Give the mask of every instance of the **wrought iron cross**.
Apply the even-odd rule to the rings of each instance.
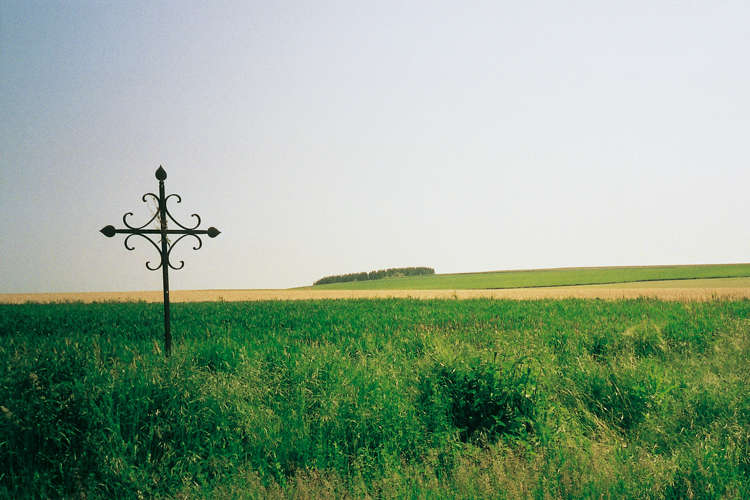
[[[181,202],[181,197],[175,193],[165,197],[164,181],[167,177],[165,170],[160,166],[155,175],[159,182],[159,197],[150,192],[142,196],[142,201],[147,202],[149,196],[158,203],[158,209],[151,219],[140,227],[131,226],[128,222],[128,216],[133,216],[132,212],[126,213],[122,219],[127,229],[117,229],[110,224],[99,231],[108,237],[112,237],[116,234],[127,234],[124,244],[127,249],[132,251],[136,247],[128,245],[128,240],[134,236],[141,236],[151,243],[160,254],[160,264],[152,268],[150,261],[145,262],[148,270],[155,271],[161,268],[163,277],[164,307],[165,335],[165,352],[168,357],[171,352],[171,339],[169,286],[168,271],[170,267],[175,270],[183,269],[185,261],[180,261],[179,267],[174,265],[170,262],[170,254],[175,245],[186,236],[193,236],[198,240],[194,250],[199,250],[202,246],[202,241],[199,235],[208,235],[211,239],[221,233],[214,227],[210,227],[206,230],[197,229],[201,222],[200,218],[196,213],[191,216],[197,219],[194,227],[187,227],[176,221],[167,208],[167,202],[169,198],[176,197],[177,204]],[[180,228],[178,229],[168,229],[168,218]],[[159,229],[145,229],[154,221],[158,222]],[[158,244],[147,235],[156,235],[160,237]],[[173,243],[169,239],[169,235],[180,235]]]

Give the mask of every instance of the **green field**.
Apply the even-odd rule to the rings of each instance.
[[[321,285],[308,288],[313,289],[362,290],[408,290],[431,289],[490,289],[567,286],[634,283],[677,280],[685,280],[750,277],[750,264],[726,264],[718,265],[619,267],[573,268],[453,274],[443,274]]]
[[[125,303],[0,305],[0,498],[243,499],[274,498],[554,499],[559,498],[737,499],[750,497],[750,338],[750,300],[680,303],[651,300],[453,300],[379,299],[357,300],[186,303],[173,305],[174,350],[168,360],[161,352],[162,323],[161,304]]]

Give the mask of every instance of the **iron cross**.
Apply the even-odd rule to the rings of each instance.
[[[164,181],[167,177],[165,170],[160,166],[155,175],[159,182],[159,196],[149,192],[141,198],[145,203],[150,198],[156,201],[158,205],[158,209],[151,219],[140,227],[134,227],[128,223],[128,217],[134,215],[130,211],[123,216],[124,229],[117,229],[111,225],[107,225],[99,231],[108,237],[112,237],[116,234],[127,234],[124,244],[127,249],[132,251],[136,247],[128,245],[128,240],[134,236],[139,236],[144,238],[152,244],[160,254],[160,264],[152,268],[150,260],[145,263],[148,270],[155,271],[161,268],[163,277],[165,333],[165,352],[168,357],[171,352],[171,338],[170,315],[169,286],[168,271],[170,267],[175,270],[183,269],[185,261],[181,261],[177,267],[170,262],[170,254],[175,245],[186,236],[196,237],[197,243],[193,250],[199,250],[202,246],[200,235],[206,235],[214,239],[220,232],[214,227],[210,227],[206,230],[197,229],[201,222],[200,217],[196,214],[191,215],[196,219],[194,227],[187,227],[176,221],[167,208],[167,201],[172,197],[176,197],[177,204],[181,202],[181,197],[175,193],[165,197]],[[180,229],[168,229],[168,222],[169,218]],[[159,229],[145,229],[155,221],[158,223]],[[159,235],[159,243],[156,242],[147,235]],[[168,239],[170,235],[180,235],[173,243]]]

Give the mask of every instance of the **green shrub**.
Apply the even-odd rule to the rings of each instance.
[[[448,365],[440,363],[433,366],[431,375],[424,379],[421,388],[421,399],[423,403],[445,404],[449,421],[457,431],[460,439],[465,442],[494,442],[503,437],[523,438],[533,433],[539,397],[537,389],[537,375],[525,358],[502,363],[488,362],[476,359],[456,361]],[[429,410],[425,413],[434,418],[434,412]]]

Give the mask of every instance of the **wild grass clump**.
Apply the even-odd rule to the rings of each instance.
[[[750,377],[749,302],[670,303],[653,300],[617,301],[384,300],[178,304],[173,307],[174,351],[169,359],[162,354],[160,308],[147,304],[68,304],[0,306],[0,498],[641,498],[744,498],[750,496],[750,402],[746,382]]]
[[[463,358],[446,360],[447,364],[437,361],[431,368],[427,368],[423,373],[419,390],[419,404],[424,414],[431,417],[430,424],[435,427],[435,411],[440,419],[446,419],[444,428],[457,430],[460,442],[483,443],[493,443],[502,438],[524,439],[533,433],[541,397],[537,386],[539,374],[529,365],[530,360],[523,357],[517,359],[497,361],[496,354],[491,361],[478,358]]]

